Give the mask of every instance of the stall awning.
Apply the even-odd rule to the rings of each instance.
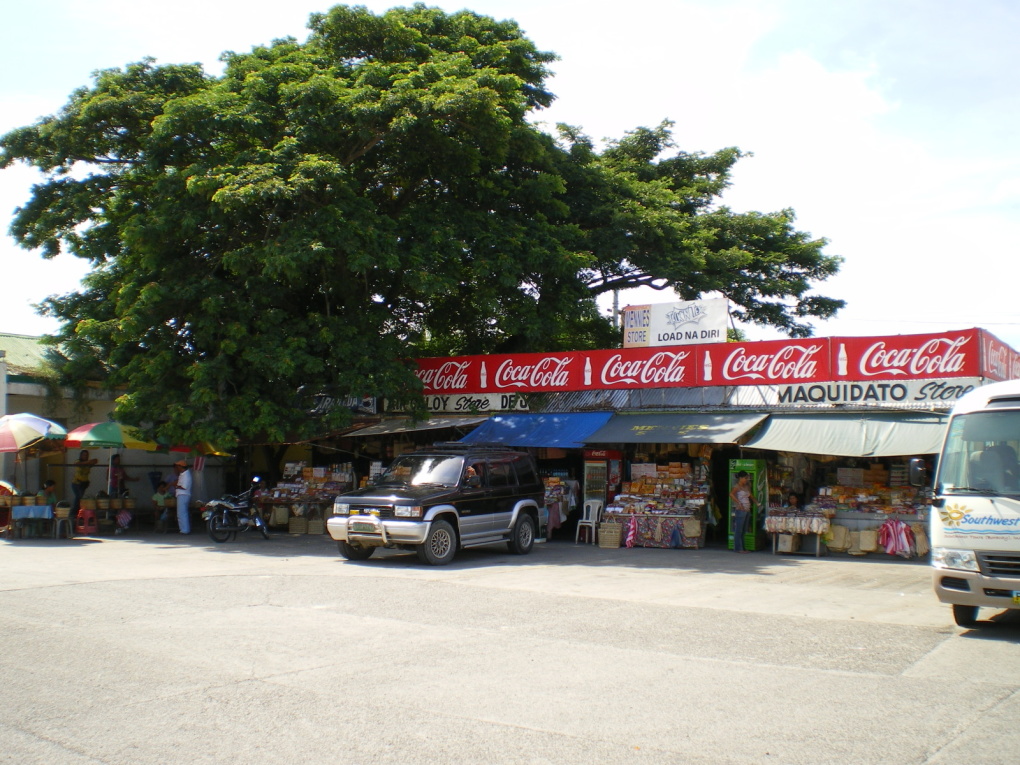
[[[560,413],[495,415],[461,440],[470,443],[498,443],[510,446],[548,448],[583,448],[588,436],[603,426],[613,415],[608,412],[593,413]]]
[[[764,413],[663,413],[659,414],[617,414],[587,439],[587,443],[735,443],[766,417]]]
[[[455,428],[472,426],[488,418],[484,414],[475,416],[448,416],[432,417],[426,420],[416,422],[408,418],[397,418],[378,423],[359,430],[344,434],[344,437],[353,437],[387,435],[408,432],[446,428]]]
[[[940,450],[947,417],[937,414],[923,414],[907,412],[876,412],[872,413],[818,414],[772,414],[760,432],[745,445],[750,448],[821,455],[867,457],[899,456],[933,454]]]

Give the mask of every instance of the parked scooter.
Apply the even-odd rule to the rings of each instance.
[[[251,528],[259,528],[264,538],[269,539],[268,528],[257,509],[254,500],[260,479],[255,475],[249,490],[239,495],[227,495],[220,499],[210,501],[204,506],[202,515],[207,523],[208,534],[214,542],[223,543],[236,536],[238,532],[244,532]]]

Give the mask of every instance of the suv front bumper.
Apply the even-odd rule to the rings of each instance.
[[[370,515],[354,515],[350,516],[330,516],[326,522],[326,529],[333,540],[351,542],[366,546],[380,546],[405,544],[416,545],[424,543],[429,527],[429,522],[378,518]]]

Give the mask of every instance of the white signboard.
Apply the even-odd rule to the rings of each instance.
[[[949,409],[962,396],[984,383],[983,378],[947,378],[949,379],[855,382],[836,381],[795,385],[765,386],[736,386],[727,404],[734,405],[761,405],[803,407],[826,405],[882,406],[897,405],[924,405],[939,409]]]
[[[728,300],[724,298],[635,306],[629,306],[623,309],[624,348],[666,346],[725,342],[728,322]]]

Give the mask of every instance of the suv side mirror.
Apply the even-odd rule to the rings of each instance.
[[[912,486],[917,487],[927,486],[929,482],[925,463],[922,458],[912,458],[909,463],[909,482]]]
[[[471,475],[466,477],[465,486],[475,488],[481,487],[481,478],[477,475]]]

